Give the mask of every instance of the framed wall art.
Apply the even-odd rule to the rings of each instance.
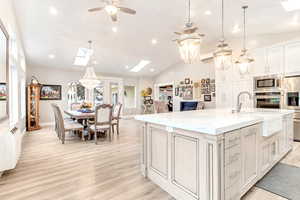
[[[61,85],[43,85],[41,86],[40,95],[40,100],[61,100],[62,97],[61,92],[62,88]]]

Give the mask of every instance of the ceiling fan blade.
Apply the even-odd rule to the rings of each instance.
[[[111,15],[111,17],[112,21],[116,22],[117,20],[117,15]]]
[[[136,15],[136,11],[132,9],[124,7],[117,7],[121,10],[120,11],[130,14],[134,15],[135,13]]]
[[[88,9],[89,12],[100,11],[104,9],[104,7],[100,7],[96,8]]]
[[[182,35],[182,33],[178,32],[173,32],[178,35]]]
[[[195,32],[198,28],[196,27],[192,28],[191,28],[184,30],[185,35],[186,34],[190,34]]]

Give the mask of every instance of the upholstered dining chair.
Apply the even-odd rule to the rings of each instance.
[[[168,106],[166,102],[162,101],[154,101],[154,109],[155,113],[165,113],[169,112]]]
[[[57,105],[53,104],[52,103],[53,110],[54,108],[55,120],[56,124],[55,127],[57,134],[63,145],[65,142],[65,134],[66,132],[77,131],[83,131],[84,127],[79,123],[72,121],[68,120],[64,120],[60,109]]]
[[[95,145],[96,143],[97,145],[97,133],[101,131],[108,131],[109,135],[109,139],[111,142],[111,137],[112,119],[112,105],[108,104],[101,104],[103,105],[98,105],[95,109],[95,123],[88,128],[94,132]],[[89,133],[90,135],[90,132]]]
[[[114,134],[114,127],[116,127],[118,136],[119,134],[119,124],[120,116],[122,105],[121,103],[116,103],[118,104],[114,105],[112,115],[112,130]]]

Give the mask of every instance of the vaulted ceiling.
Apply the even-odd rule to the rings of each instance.
[[[121,0],[121,5],[134,9],[138,12],[135,16],[119,13],[119,20],[116,24],[111,21],[106,12],[88,13],[87,9],[102,6],[104,2],[97,0],[14,0],[18,20],[23,38],[28,64],[40,67],[47,67],[84,70],[84,67],[74,66],[73,63],[79,47],[88,47],[87,40],[93,40],[97,63],[96,71],[111,74],[129,76],[152,76],[158,74],[175,63],[181,62],[176,46],[172,40],[176,38],[173,31],[180,31],[186,20],[187,0]],[[241,5],[249,4],[248,15],[248,36],[257,35],[294,32],[300,30],[300,26],[294,22],[298,20],[298,12],[286,12],[281,5],[279,0],[251,0],[247,1],[231,0],[225,0],[226,6],[226,32],[227,38],[241,37],[241,32],[231,33],[235,24],[242,28],[242,14]],[[192,20],[199,28],[199,32],[206,34],[203,46],[216,44],[220,35],[220,0],[191,0],[192,8]],[[133,67],[143,59],[150,60],[152,63],[137,73],[130,72],[125,66]],[[52,5],[57,11],[57,15],[50,14],[49,9]],[[158,41],[154,46],[150,41],[154,38]],[[113,26],[117,28],[117,33],[112,31]],[[56,58],[48,58],[52,53]],[[207,15],[207,10],[211,11],[211,15]],[[156,71],[150,72],[151,67]]]

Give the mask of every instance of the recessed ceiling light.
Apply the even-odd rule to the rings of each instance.
[[[152,39],[151,42],[153,45],[157,44],[158,41],[156,39]]]
[[[112,27],[112,30],[115,34],[118,30],[117,27]]]
[[[47,56],[51,59],[54,59],[55,57],[55,55],[54,54],[50,54]]]
[[[150,68],[150,72],[154,72],[156,70],[154,68]]]
[[[49,9],[49,13],[55,16],[59,13],[58,12],[57,10],[54,6],[50,6]]]
[[[240,32],[241,30],[238,24],[236,24],[233,28],[232,33],[235,34]]]
[[[288,12],[298,10],[300,9],[300,1],[298,0],[282,0],[281,3],[283,7],[285,10],[286,11]]]
[[[211,15],[213,13],[209,10],[208,10],[203,13],[206,15]]]
[[[142,69],[147,65],[151,63],[151,61],[145,60],[141,60],[138,65],[137,65],[130,70],[132,72],[138,72]]]

